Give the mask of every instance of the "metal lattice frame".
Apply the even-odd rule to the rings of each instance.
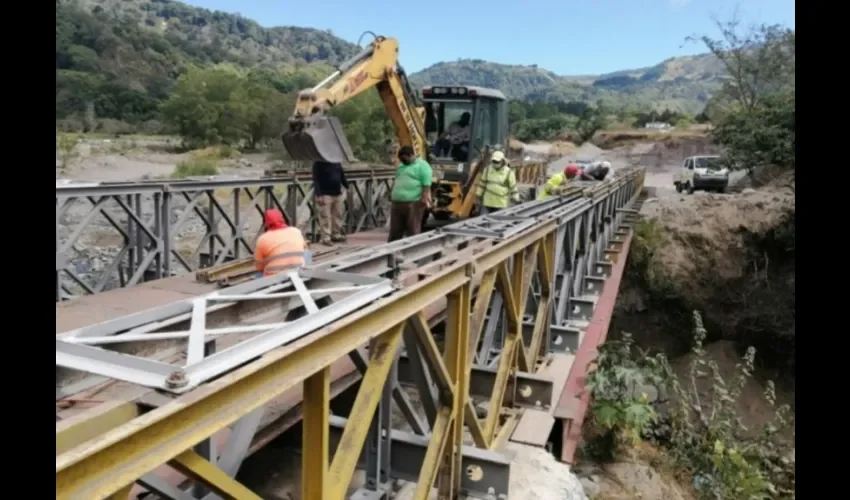
[[[508,497],[509,461],[499,450],[526,408],[549,409],[560,395],[553,393],[553,382],[542,370],[554,352],[575,350],[625,233],[621,224],[642,186],[642,171],[632,171],[615,180],[564,196],[533,202],[434,233],[398,241],[306,270],[305,286],[319,277],[313,272],[350,273],[375,277],[375,288],[393,276],[401,286],[376,302],[284,346],[268,351],[260,359],[193,390],[141,417],[127,410],[113,421],[112,430],[87,443],[80,439],[73,452],[59,440],[72,441],[71,434],[57,431],[57,498],[100,498],[123,490],[135,480],[169,498],[205,498],[210,490],[225,498],[254,499],[260,498],[233,479],[240,456],[214,453],[194,446],[225,427],[247,428],[266,403],[291,388],[303,383],[303,498],[343,499],[356,466],[366,467],[367,481],[360,498],[379,498],[387,492],[391,477],[418,481],[416,499],[425,499],[434,485],[443,498],[455,498],[460,491]],[[330,415],[330,363],[348,355],[362,373],[360,387],[348,416]],[[161,484],[149,473],[161,463],[168,463],[197,482],[188,492]],[[425,311],[444,300],[446,304],[444,348],[428,325]],[[236,302],[216,313],[214,322],[244,318],[253,301]],[[322,313],[302,292],[289,298],[288,310],[306,310],[308,319]],[[399,384],[416,385],[424,411],[424,419],[409,404]],[[413,432],[392,429],[389,422],[390,405],[397,404]],[[474,227],[502,230],[502,238],[469,236]],[[133,328],[125,319],[114,320],[110,328],[117,333]],[[488,401],[485,415],[479,416],[473,400]],[[513,234],[509,229],[531,219],[534,223]],[[237,286],[229,292],[238,296],[246,285]]]
[[[120,286],[130,286],[152,279],[161,279],[183,271],[193,272],[203,267],[221,264],[227,260],[251,255],[257,234],[244,234],[244,226],[253,220],[259,228],[264,209],[277,208],[283,212],[288,224],[300,227],[309,236],[317,236],[317,210],[313,202],[313,191],[309,174],[276,178],[227,180],[134,183],[56,184],[56,300],[62,300],[74,296],[61,279],[66,276],[77,285],[84,295],[101,292],[114,280]],[[350,184],[343,211],[345,230],[351,233],[382,226],[389,217],[384,208],[391,190],[392,174],[385,172],[349,172]],[[84,279],[73,269],[74,249],[81,237],[92,232],[92,222],[99,216],[107,221],[107,231],[116,238],[117,252],[94,281]],[[189,255],[181,254],[176,240],[192,217],[204,224],[205,231]],[[89,205],[89,211],[79,222],[70,227],[66,224],[68,211],[78,204]],[[185,206],[175,207],[175,200],[185,201]],[[306,211],[308,218],[298,217]],[[66,230],[68,236],[60,236]]]

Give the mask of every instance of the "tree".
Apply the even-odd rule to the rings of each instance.
[[[780,25],[758,25],[743,29],[736,15],[728,22],[715,21],[721,37],[716,39],[705,35],[689,37],[689,40],[702,42],[721,62],[725,67],[728,79],[718,95],[748,110],[755,108],[766,95],[782,92],[793,91],[795,84],[795,31]]]
[[[795,169],[795,31],[778,25],[763,25],[751,27],[745,31],[741,30],[738,19],[716,23],[721,34],[719,39],[703,36],[692,38],[699,40],[725,65],[728,79],[719,93],[712,98],[703,112],[715,125],[712,134],[715,141],[726,148],[725,156],[731,167],[751,169],[768,163]]]
[[[584,114],[579,120],[576,126],[576,130],[582,142],[585,142],[591,139],[597,131],[604,129],[607,125],[607,117],[606,110],[600,106],[596,108],[588,108]]]

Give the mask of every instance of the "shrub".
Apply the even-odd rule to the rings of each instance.
[[[65,169],[78,157],[79,153],[77,149],[80,139],[77,134],[60,133],[57,136],[56,150],[59,158],[59,168]]]
[[[693,359],[685,376],[679,381],[663,354],[652,356],[634,347],[628,333],[621,342],[608,342],[600,347],[595,370],[588,376],[586,384],[593,398],[590,422],[592,433],[584,449],[596,460],[611,460],[644,438],[655,442],[675,467],[693,478],[693,485],[699,498],[706,500],[728,500],[795,499],[795,452],[793,443],[782,439],[781,432],[795,429],[789,405],[776,406],[775,388],[772,382],[766,384],[765,399],[775,409],[774,418],[755,434],[746,428],[737,412],[738,404],[754,369],[755,349],[750,347],[736,369],[734,380],[725,380],[716,362],[707,359],[703,344],[707,335],[700,313],[694,312]],[[672,390],[672,398],[665,410],[657,413],[644,394],[638,395],[638,387],[653,384],[660,393]],[[699,390],[704,380],[711,380],[708,391]]]
[[[673,375],[669,365],[664,370],[675,397],[669,416],[670,436],[666,446],[677,464],[691,474],[700,497],[706,499],[744,500],[761,499],[794,499],[795,472],[794,447],[780,438],[780,431],[793,428],[793,420],[788,405],[776,408],[774,418],[752,438],[737,413],[737,406],[743,390],[754,372],[755,348],[748,348],[742,362],[736,367],[737,375],[733,381],[724,380],[716,363],[706,359],[703,343],[707,334],[699,312],[694,312],[694,334],[693,357],[686,380],[681,381]],[[776,407],[776,398],[774,384],[768,381],[765,396],[770,405]],[[707,395],[698,390],[700,379],[710,379],[712,383]]]
[[[219,174],[217,163],[213,160],[208,158],[192,158],[182,162],[177,165],[172,175],[173,178],[184,178],[194,176],[210,176]]]
[[[648,397],[642,390],[648,386],[658,386],[662,380],[663,355],[652,357],[641,351],[636,357],[634,351],[640,351],[634,345],[630,334],[624,332],[622,341],[610,341],[601,346],[595,362],[595,369],[587,376],[586,385],[592,397],[591,416],[592,433],[596,435],[588,444],[586,449],[592,457],[603,460],[611,460],[625,447],[634,447],[657,419],[656,412],[650,404]]]

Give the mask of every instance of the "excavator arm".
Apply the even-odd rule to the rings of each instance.
[[[327,114],[334,107],[372,88],[376,88],[397,133],[399,145],[411,145],[418,156],[426,159],[428,155],[424,122],[424,109],[398,61],[398,42],[394,38],[379,37],[357,55],[340,66],[337,71],[311,89],[302,90],[297,96],[295,109],[288,122],[288,129],[282,136],[284,146],[294,160],[307,161],[352,162],[356,160],[338,119]]]

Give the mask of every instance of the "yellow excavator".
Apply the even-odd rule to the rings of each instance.
[[[377,35],[371,44],[314,87],[299,92],[293,113],[288,122],[288,130],[281,136],[285,147],[293,160],[353,163],[357,161],[338,119],[328,114],[332,108],[374,87],[378,92],[397,133],[398,144],[412,146],[417,155],[428,160],[434,171],[431,215],[438,220],[469,216],[475,203],[477,181],[493,150],[508,142],[507,103],[505,95],[498,90],[469,86],[432,86],[422,89],[421,95],[414,90],[398,60],[398,41]],[[545,164],[514,165],[519,183],[536,184],[545,180]],[[446,133],[451,125],[457,121],[468,127],[469,135],[463,142],[447,140]]]

